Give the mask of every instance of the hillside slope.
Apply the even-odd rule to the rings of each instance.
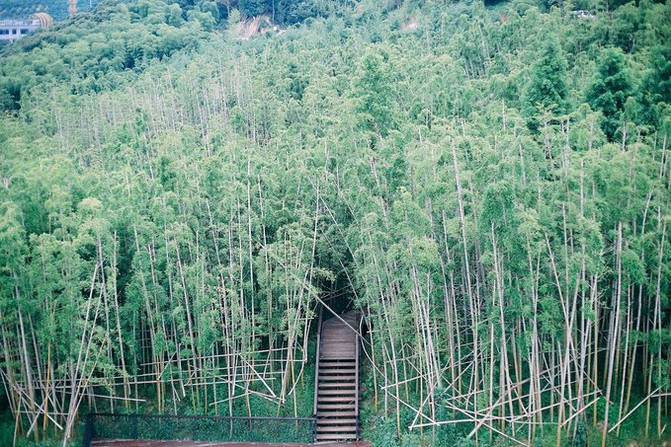
[[[349,2],[280,32],[259,33],[240,40],[236,26],[246,17],[234,12],[224,20],[208,1],[186,7],[160,0],[108,2],[93,12],[22,39],[0,52],[0,378],[11,416],[0,430],[0,445],[16,430],[32,439],[53,436],[75,439],[80,414],[97,411],[238,415],[311,416],[318,309],[326,304],[360,310],[369,325],[362,344],[362,412],[363,436],[380,446],[439,445],[620,445],[668,442],[671,335],[671,162],[669,158],[671,6],[659,3],[628,3],[608,12],[595,6],[588,15],[521,1],[500,4],[425,2]]]

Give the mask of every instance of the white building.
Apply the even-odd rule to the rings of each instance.
[[[37,29],[47,27],[53,23],[53,19],[47,13],[37,13],[30,16],[29,20],[0,20],[0,41],[15,41],[23,37],[29,33]]]

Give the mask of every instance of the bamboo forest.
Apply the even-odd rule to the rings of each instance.
[[[53,22],[12,42],[0,41],[0,383],[0,446],[80,446],[92,414],[112,415],[129,438],[155,439],[122,417],[181,417],[224,422],[227,437],[238,423],[316,424],[315,440],[351,438],[331,434],[326,402],[342,402],[321,380],[331,367],[356,367],[354,441],[374,446],[525,446],[542,447],[671,446],[671,5],[668,0],[181,0],[78,1],[55,0],[0,2],[0,21],[55,11]],[[351,363],[330,361],[328,356],[352,341]],[[352,339],[339,335],[340,327],[351,328]],[[175,427],[171,439],[186,440]]]

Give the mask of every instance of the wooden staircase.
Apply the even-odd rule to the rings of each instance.
[[[339,316],[344,322],[336,317],[330,319],[322,323],[318,337],[316,376],[315,411],[317,419],[315,437],[315,442],[326,441],[353,441],[359,439],[359,407],[358,403],[359,389],[359,338],[352,328],[359,330],[361,315],[357,312],[351,311]]]

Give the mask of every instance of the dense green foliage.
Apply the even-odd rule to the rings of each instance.
[[[0,367],[12,412],[23,412],[18,430],[39,438],[53,434],[56,421],[69,434],[84,407],[129,411],[308,416],[312,411],[315,308],[327,296],[345,296],[364,312],[370,328],[364,343],[363,435],[381,445],[506,445],[510,437],[535,445],[593,445],[605,426],[609,446],[634,436],[654,443],[669,420],[667,401],[671,386],[671,268],[669,131],[671,7],[663,3],[585,4],[593,16],[523,1],[496,4],[393,1],[325,2],[207,2],[137,0],[102,3],[95,11],[27,37],[3,50],[0,67]],[[278,22],[303,24],[239,39],[237,22],[272,9]]]
[[[186,16],[192,9],[215,13],[223,18],[227,18],[233,8],[239,10],[245,18],[267,15],[273,22],[284,24],[297,24],[308,18],[325,17],[341,6],[347,4],[347,0],[186,0],[175,0],[173,3],[179,6]],[[51,15],[55,20],[65,20],[68,16],[68,0],[0,0],[0,19],[24,19],[37,12],[45,12]],[[77,11],[81,13],[91,11],[100,3],[107,2],[128,1],[126,0],[77,0]]]
[[[152,61],[161,60],[182,49],[195,49],[202,38],[202,28],[212,29],[214,20],[210,13],[194,14],[187,20],[181,20],[182,12],[176,5],[167,5],[161,2],[140,1],[125,7],[111,3],[103,4],[91,15],[84,16],[76,21],[76,26],[69,24],[61,24],[22,39],[9,52],[14,52],[14,56],[7,58],[0,69],[0,107],[4,110],[18,110],[29,91],[34,98],[47,93],[55,82],[68,82],[70,91],[79,94],[103,91],[111,91],[119,88]]]
[[[68,0],[0,0],[0,20],[8,18],[13,19],[24,19],[37,12],[45,12],[52,16],[55,20],[62,20],[68,17]],[[103,0],[78,0],[77,5],[77,10],[81,12],[89,11]]]

